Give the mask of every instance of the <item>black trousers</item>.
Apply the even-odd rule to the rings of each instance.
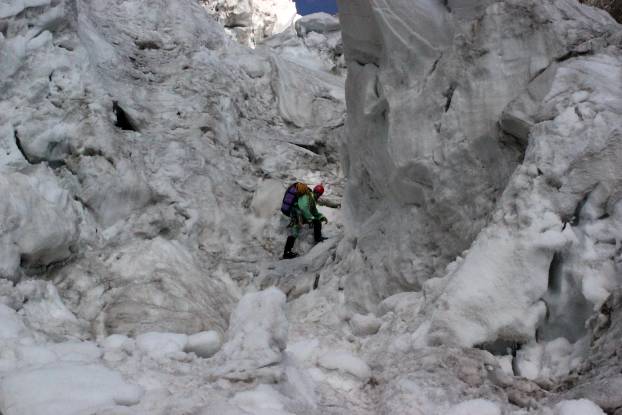
[[[322,241],[322,222],[318,220],[314,220],[313,222],[314,234],[314,239],[316,243],[318,243]]]

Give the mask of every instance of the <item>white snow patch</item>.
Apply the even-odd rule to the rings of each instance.
[[[294,415],[285,410],[282,402],[284,398],[281,394],[271,387],[267,385],[260,385],[256,388],[249,391],[240,392],[233,397],[232,402],[239,406],[240,408],[253,414],[254,415]]]
[[[286,347],[286,352],[292,356],[300,363],[314,363],[317,358],[317,352],[319,348],[319,343],[318,339],[314,338],[313,339],[303,340],[290,344]]]
[[[481,399],[476,399],[474,400],[466,401],[456,405],[450,408],[446,415],[501,415],[501,411],[499,407],[494,403],[487,400]]]
[[[35,369],[9,375],[0,384],[0,411],[5,415],[44,415],[55,414],[72,415],[99,406],[110,405],[122,405],[127,406],[137,404],[141,398],[144,391],[138,386],[129,384],[125,382],[119,373],[98,365],[82,365],[65,363],[50,367]]]
[[[123,347],[129,342],[131,341],[128,336],[118,334],[114,334],[105,338],[102,343],[102,347],[106,349],[119,349]]]
[[[554,415],[605,415],[605,412],[599,407],[591,401],[586,399],[581,399],[579,400],[573,400],[563,401],[557,404],[554,409]]]
[[[26,333],[26,328],[23,323],[21,318],[14,310],[3,304],[0,304],[0,339],[5,339],[18,338]]]
[[[371,377],[371,370],[365,361],[345,351],[331,351],[320,356],[318,360],[318,365],[326,369],[333,370],[337,370],[341,372],[351,374],[360,380],[365,381]]]

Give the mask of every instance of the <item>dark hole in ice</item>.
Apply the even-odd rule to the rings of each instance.
[[[487,351],[494,355],[498,356],[502,356],[509,355],[515,356],[517,351],[521,348],[522,344],[519,342],[514,340],[498,339],[491,342],[482,343],[475,346],[478,349]]]
[[[571,224],[573,226],[578,226],[580,221],[580,215],[583,208],[587,202],[588,199],[591,192],[587,194],[586,194],[577,205],[574,212]]]
[[[456,85],[452,83],[443,95],[445,97],[446,101],[444,109],[446,113],[450,108],[454,93],[456,89]]]
[[[140,50],[151,49],[160,49],[160,45],[157,42],[149,40],[140,40],[135,42],[135,43]]]
[[[113,111],[116,117],[115,126],[120,128],[124,130],[135,131],[139,131],[133,124],[130,119],[128,115],[118,103],[117,101],[113,101]]]
[[[548,287],[549,291],[558,292],[561,288],[561,258],[559,253],[555,253],[552,260],[549,268],[548,279]]]
[[[548,308],[546,318],[541,326],[537,328],[537,340],[549,341],[561,337],[566,338],[570,343],[574,343],[586,334],[586,328],[585,323],[593,312],[593,306],[583,295],[581,282],[577,280],[571,270],[565,270],[563,253],[556,253],[553,257],[549,268],[548,283],[548,289],[542,299]]]
[[[290,142],[290,144],[292,144],[302,148],[311,152],[317,155],[324,155],[326,151],[326,147],[324,143],[303,144],[299,143]]]
[[[25,151],[23,147],[17,130],[14,130],[14,136],[16,145],[18,149],[24,158],[29,164],[33,164],[33,162],[29,157]]]
[[[21,254],[20,257],[20,267],[24,268],[28,268],[32,265],[32,261],[29,255],[25,254]]]

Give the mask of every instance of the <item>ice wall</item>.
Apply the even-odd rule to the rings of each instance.
[[[621,235],[616,211],[619,198],[619,149],[621,91],[620,28],[605,12],[570,1],[518,2],[356,1],[339,2],[347,64],[348,140],[346,144],[348,239],[343,246],[346,297],[353,306],[372,310],[380,299],[399,291],[425,289],[430,340],[433,344],[450,343],[470,346],[503,340],[521,342],[564,334],[575,340],[584,333],[582,326],[594,306],[598,307],[612,287],[620,283],[616,266]]]

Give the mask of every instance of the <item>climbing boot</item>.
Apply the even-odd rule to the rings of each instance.
[[[293,259],[299,256],[299,254],[294,252],[287,252],[286,254],[285,252],[282,258],[283,259]]]
[[[282,259],[290,259],[295,258],[300,255],[296,254],[298,253],[292,252],[292,251],[296,238],[290,235],[287,239],[285,246],[283,255]]]
[[[322,242],[327,239],[329,239],[323,236],[322,235],[322,225],[321,221],[317,220],[316,219],[313,223],[314,227],[314,240],[316,244]]]

